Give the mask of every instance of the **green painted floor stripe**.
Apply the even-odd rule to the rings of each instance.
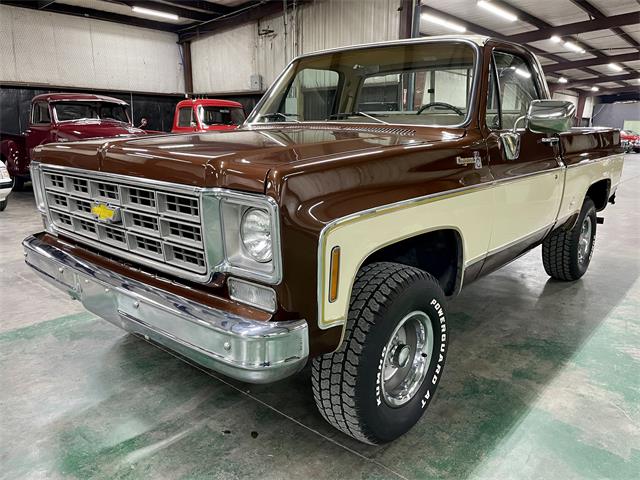
[[[96,315],[88,312],[82,312],[75,314],[67,315],[35,324],[26,327],[15,329],[0,333],[0,342],[9,342],[17,340],[32,339],[40,336],[50,334],[62,330],[79,323],[97,319]]]

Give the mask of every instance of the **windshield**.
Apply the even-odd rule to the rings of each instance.
[[[58,121],[70,121],[84,119],[91,119],[114,120],[129,123],[129,119],[126,110],[126,105],[107,102],[83,102],[71,101],[69,102],[62,102],[54,104],[56,115]]]
[[[242,108],[236,107],[206,106],[199,106],[198,111],[200,121],[203,126],[220,125],[239,125],[244,122],[245,118],[244,112]]]
[[[251,117],[249,122],[319,122],[326,121],[450,126],[463,124],[468,115],[475,72],[475,51],[469,44],[434,42],[375,47],[329,53],[303,58],[292,64]]]

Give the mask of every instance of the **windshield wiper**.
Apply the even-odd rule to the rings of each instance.
[[[260,119],[265,118],[269,120],[282,119],[286,121],[290,120],[297,123],[302,123],[296,119],[290,117],[299,116],[296,114],[287,114],[280,112],[274,112],[272,113],[264,114],[260,115]]]
[[[335,114],[330,115],[327,119],[338,119],[350,116],[363,116],[371,119],[377,122],[384,124],[389,125],[389,123],[365,112],[357,111],[355,112],[343,112]]]

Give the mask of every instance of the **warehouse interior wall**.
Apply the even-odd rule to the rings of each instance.
[[[191,46],[194,92],[200,94],[253,94],[265,91],[292,58],[301,54],[329,48],[395,39],[399,37],[399,13],[400,0],[373,0],[361,1],[339,0],[319,0],[288,10],[286,20],[281,14],[265,18],[203,37],[193,41]],[[251,83],[251,76],[260,75],[261,84]]]
[[[0,82],[59,87],[69,86],[93,89],[179,94],[185,92],[182,60],[176,34],[91,19],[29,9],[0,5]]]
[[[640,102],[636,101],[630,102],[623,102],[603,104],[596,104],[594,108],[593,121],[593,125],[598,126],[604,126],[623,129],[624,128],[630,128],[629,123],[635,121],[640,123]],[[625,122],[628,122],[626,127]]]

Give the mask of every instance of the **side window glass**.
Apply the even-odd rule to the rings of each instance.
[[[46,102],[38,102],[33,105],[32,111],[31,122],[33,125],[37,124],[51,124],[48,105]]]
[[[499,94],[498,85],[496,81],[495,69],[494,69],[493,62],[490,67],[488,83],[488,87],[486,113],[486,124],[491,129],[501,129],[500,117]]]
[[[526,114],[531,100],[539,98],[535,83],[535,78],[525,60],[519,56],[503,52],[494,52],[494,57],[500,90],[500,98],[501,114],[500,123],[502,129],[511,129],[518,118]]]
[[[184,107],[180,108],[178,116],[178,127],[190,127],[194,126],[193,111],[193,107]]]

